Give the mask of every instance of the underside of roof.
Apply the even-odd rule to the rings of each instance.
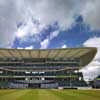
[[[71,59],[75,59],[73,58],[77,59],[77,58],[81,60],[81,66],[87,65],[94,57],[97,51],[97,49],[92,47],[87,47],[83,48],[72,48],[56,49],[36,49],[32,50],[20,49],[0,49],[0,56],[1,60],[2,58],[4,59],[9,58],[13,58],[22,59],[27,58],[31,59],[36,58],[42,58],[40,59],[45,58],[48,59],[46,58],[55,59],[69,59],[67,58]]]

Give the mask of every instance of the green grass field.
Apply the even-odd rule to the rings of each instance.
[[[4,89],[0,90],[0,100],[100,100],[100,91],[98,90],[55,90],[57,89],[52,90],[46,89],[48,90],[44,89],[13,89],[7,90],[5,89],[3,90]]]

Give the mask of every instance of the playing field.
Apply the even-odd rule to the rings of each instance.
[[[48,89],[49,90],[43,89],[27,89],[23,90],[25,89],[21,90],[22,89],[18,90],[12,89],[14,90],[0,90],[0,100],[100,100],[100,91],[98,90],[50,90]]]

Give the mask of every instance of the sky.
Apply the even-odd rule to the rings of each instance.
[[[100,75],[100,9],[100,0],[0,0],[0,48],[7,48],[28,49],[34,49],[61,48],[65,48],[86,47],[97,47],[97,53],[95,57],[91,63],[81,70],[83,73],[85,80],[89,80],[93,79],[99,75]]]

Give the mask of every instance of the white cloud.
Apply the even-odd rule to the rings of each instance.
[[[67,45],[64,44],[61,48],[67,48]]]
[[[50,34],[50,40],[52,40],[52,39],[57,37],[59,34],[59,30],[55,31]]]
[[[19,47],[16,49],[34,49],[34,47],[33,46],[30,46],[26,47]]]
[[[39,23],[34,23],[37,22],[35,19],[33,21],[31,17],[30,16],[26,23],[25,23],[22,26],[18,28],[17,32],[16,32],[16,36],[20,38],[23,38],[23,37],[28,36],[30,35],[31,36],[31,35],[37,35],[37,34],[40,34],[40,31],[44,28],[44,25],[43,24],[39,24]],[[35,21],[35,22],[34,21]]]
[[[29,47],[25,47],[25,49],[33,49],[35,47],[31,46],[27,46]]]
[[[14,32],[17,28],[16,27],[16,22],[17,18],[15,16],[19,17],[16,15],[18,14],[17,11],[16,6],[14,2],[11,2],[11,0],[8,2],[5,1],[7,0],[0,0],[0,47],[5,47],[9,46],[11,41],[13,41],[14,36]]]
[[[19,47],[16,49],[25,49],[23,47]]]
[[[41,43],[41,49],[46,49],[48,46],[50,42],[50,40],[46,38],[47,39],[44,39]]]
[[[59,30],[57,30],[52,32],[51,32],[49,37],[48,37],[42,41],[41,41],[40,45],[41,43],[41,49],[46,49],[50,43],[51,40],[55,38],[59,35]]]
[[[100,38],[98,37],[93,37],[95,38],[91,38],[86,41],[85,42],[83,45],[89,47],[98,47],[99,49],[100,45]]]
[[[100,75],[100,37],[93,37],[95,38],[91,38],[84,42],[86,43],[82,44],[87,47],[97,47],[97,53],[95,57],[91,63],[81,70],[83,73],[84,77],[86,80],[91,79],[92,80],[99,75]]]
[[[87,2],[85,6],[84,5],[84,9],[82,9],[81,14],[83,15],[84,19],[85,22],[90,25],[92,29],[96,29],[100,30],[100,0],[87,0]]]
[[[33,15],[37,15],[35,17],[39,18],[41,23],[50,24],[54,22],[55,21],[57,21],[61,27],[68,27],[66,28],[70,27],[74,20],[74,18],[73,18],[75,14],[79,11],[80,11],[80,9],[82,5],[83,3],[84,5],[84,2],[80,2],[80,0],[74,1],[76,0],[41,0],[41,2],[38,0],[30,0],[30,2],[27,0],[25,1],[25,5],[26,3],[30,9],[34,9],[33,13],[32,11]]]

